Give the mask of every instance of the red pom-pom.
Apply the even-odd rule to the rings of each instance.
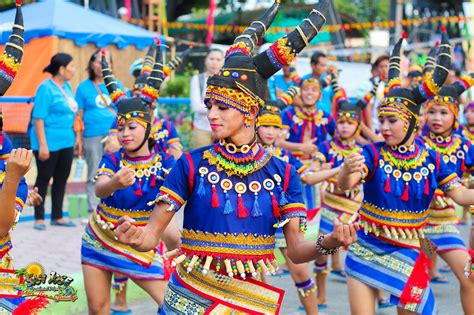
[[[440,29],[442,33],[443,32],[447,32],[446,26],[444,25],[442,25]]]
[[[107,54],[107,50],[105,49],[101,49],[100,51],[102,56],[106,56]]]
[[[408,37],[408,35],[404,30],[401,35],[402,40],[403,39],[407,39]]]
[[[16,6],[21,6],[22,4],[22,0],[16,0]]]
[[[157,37],[159,36],[155,37],[155,44],[158,46],[160,46],[160,42],[161,44],[159,37]]]
[[[440,42],[438,41],[436,41],[435,44],[435,46],[439,46]]]

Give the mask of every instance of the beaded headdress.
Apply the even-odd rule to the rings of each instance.
[[[291,87],[276,100],[265,100],[265,103],[260,109],[259,115],[257,119],[257,127],[264,126],[273,126],[278,128],[282,128],[282,124],[281,111],[286,107],[292,104],[293,99],[295,95],[299,94],[299,88],[295,86]]]
[[[21,10],[21,0],[16,0],[16,13],[11,35],[10,35],[4,51],[0,57],[0,96],[4,95],[12,83],[19,69],[22,60],[24,39],[23,36],[24,31],[22,11]]]
[[[400,144],[405,144],[407,140],[411,137],[416,128],[421,105],[425,101],[433,97],[438,93],[445,81],[449,72],[448,68],[451,63],[450,46],[446,30],[442,28],[442,41],[438,48],[437,57],[437,62],[434,67],[434,70],[426,72],[422,82],[413,88],[402,88],[400,74],[400,51],[403,40],[407,36],[404,36],[397,42],[392,51],[389,62],[388,85],[388,93],[380,105],[379,116],[384,115],[394,115],[399,117],[404,121],[405,125],[406,136]]]
[[[462,94],[474,84],[474,73],[462,77],[452,85],[444,85],[435,97],[426,103],[426,112],[432,107],[436,105],[441,105],[446,107],[453,113],[454,117],[454,129],[458,129],[459,99],[460,95]]]
[[[290,64],[301,50],[318,34],[319,30],[326,20],[324,16],[320,11],[313,9],[308,17],[292,32],[276,41],[266,50],[254,57],[250,55],[272,22],[278,10],[279,1],[277,1],[256,21],[252,22],[242,35],[238,36],[231,47],[226,51],[224,65],[219,73],[210,77],[207,82],[207,87],[204,101],[208,102],[212,99],[238,110],[245,115],[245,125],[249,127],[249,115],[251,107],[264,105],[264,101],[267,87],[267,80],[284,66]],[[319,1],[324,3],[324,12],[328,4],[324,1]]]
[[[331,83],[334,93],[334,99],[337,106],[337,113],[336,120],[337,122],[346,121],[353,122],[359,125],[361,121],[361,116],[362,111],[370,102],[376,93],[379,85],[380,81],[379,79],[374,80],[372,89],[363,98],[356,100],[358,101],[354,104],[349,103],[346,96],[341,92],[338,82],[337,78],[332,72],[331,77]]]
[[[132,90],[136,90],[140,91],[146,86],[148,77],[150,76],[153,66],[154,61],[152,54],[150,58],[150,52],[154,53],[156,45],[154,42],[150,47],[144,60],[142,70],[139,76],[135,80],[133,85]],[[191,45],[190,47],[166,63],[163,68],[164,76],[165,80],[170,74],[170,73],[178,68],[189,54],[193,48]],[[151,63],[149,62],[151,57]]]

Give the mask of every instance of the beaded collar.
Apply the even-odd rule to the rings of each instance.
[[[415,169],[422,165],[426,161],[426,157],[430,155],[427,150],[423,150],[418,146],[413,144],[409,146],[395,146],[391,147],[387,146],[382,147],[380,151],[382,157],[385,162],[387,162],[395,168],[404,170]]]
[[[471,142],[474,143],[474,131],[474,127],[470,127],[473,128],[472,130],[467,126],[466,126],[463,133],[466,138]]]
[[[309,113],[297,107],[294,107],[295,109],[296,116],[301,119],[307,121],[314,121],[318,124],[320,124],[319,122],[323,116],[323,112],[324,111],[315,109],[313,113]]]
[[[203,153],[203,158],[208,160],[209,165],[216,165],[217,171],[224,171],[229,176],[235,175],[242,178],[259,170],[270,160],[272,154],[259,146],[258,152],[254,155],[252,148],[253,149],[257,144],[255,137],[252,142],[249,144],[238,147],[231,143],[226,143],[224,140],[216,141],[213,147]]]
[[[352,153],[360,151],[360,147],[357,146],[355,140],[353,139],[346,141],[348,140],[342,140],[338,138],[334,138],[334,141],[331,141],[330,144],[331,150],[330,148],[330,153],[338,156],[343,157],[347,156]]]
[[[424,138],[427,146],[435,150],[445,156],[445,155],[450,156],[454,154],[458,151],[462,144],[462,140],[458,137],[453,136],[453,134],[446,137],[439,135],[438,136],[431,132],[428,132]]]

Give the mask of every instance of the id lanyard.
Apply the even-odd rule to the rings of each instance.
[[[76,101],[72,98],[68,96],[64,90],[64,89],[51,79],[51,80],[55,86],[57,86],[63,95],[66,99],[68,103],[69,107],[74,113],[77,112],[78,106]]]

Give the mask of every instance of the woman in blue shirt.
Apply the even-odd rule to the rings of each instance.
[[[50,73],[52,77],[43,81],[36,91],[35,102],[32,113],[32,128],[30,129],[31,147],[35,155],[38,173],[35,185],[44,201],[47,191],[48,184],[52,176],[53,180],[51,193],[52,197],[52,206],[51,225],[74,226],[74,223],[63,219],[63,212],[62,208],[66,184],[70,171],[75,149],[80,157],[82,149],[80,138],[76,138],[73,128],[75,115],[79,106],[74,99],[71,87],[68,81],[72,79],[76,70],[71,56],[64,53],[58,53],[52,57],[51,62],[43,71]],[[35,207],[35,229],[42,230],[46,229],[44,222],[44,202]]]
[[[91,56],[87,68],[88,74],[88,78],[80,83],[77,89],[75,99],[78,104],[78,117],[84,122],[84,129],[81,135],[84,145],[84,152],[87,165],[87,177],[86,188],[88,207],[90,213],[98,206],[98,200],[95,195],[94,186],[94,177],[100,161],[104,153],[103,140],[107,135],[110,127],[116,118],[117,107],[112,103],[103,80],[100,58],[100,50],[96,50]],[[107,62],[111,65],[112,59],[110,53],[107,53]]]

